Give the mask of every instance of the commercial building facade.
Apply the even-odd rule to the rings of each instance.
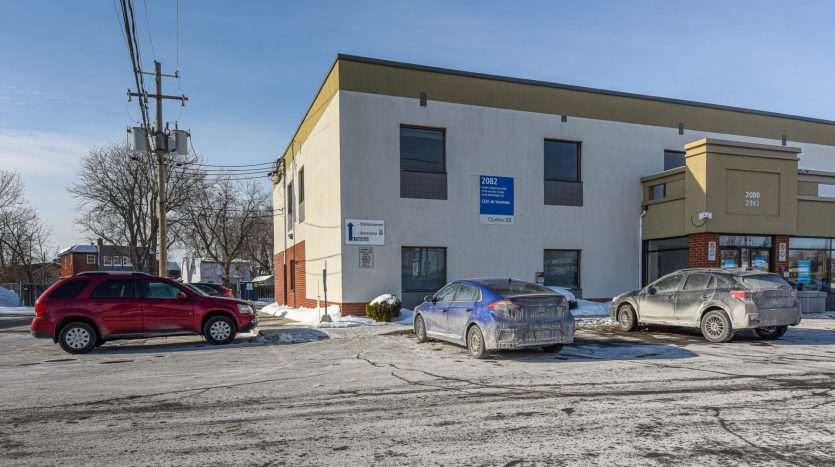
[[[786,270],[791,274],[790,253],[811,233],[831,248],[835,225],[817,215],[835,207],[827,189],[835,162],[835,122],[465,72],[339,55],[280,162],[274,182],[274,207],[285,215],[275,217],[276,301],[294,306],[314,306],[324,298],[324,273],[327,269],[327,299],[347,312],[362,313],[365,302],[382,293],[398,293],[409,306],[454,278],[485,276],[511,277],[571,288],[586,298],[606,299],[637,286],[674,266],[702,265],[700,249],[717,238],[728,244],[716,254],[729,256],[732,249],[761,265],[761,257],[751,249],[761,236],[769,237],[770,256],[780,241],[788,241]],[[774,183],[773,176],[756,177],[747,191],[760,193],[760,211],[736,213],[729,219],[719,207],[738,192],[712,191],[717,175],[698,177],[700,163],[719,168],[710,151],[697,156],[698,146],[712,147],[710,140],[736,149],[738,159],[754,161],[732,180],[747,183],[746,171],[756,172],[761,160],[779,161],[777,196],[760,185]],[[826,272],[810,272],[820,289],[830,287],[831,254],[812,253]],[[711,194],[700,196],[694,186],[706,181]],[[780,225],[769,226],[776,198]],[[768,269],[782,272],[782,263],[769,259]],[[698,219],[710,211],[714,219]],[[785,159],[762,156],[787,155]]]

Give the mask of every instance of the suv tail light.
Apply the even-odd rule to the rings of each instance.
[[[502,299],[492,303],[488,305],[488,308],[495,314],[508,318],[514,318],[514,311],[521,309],[522,307],[510,300],[506,299]]]
[[[225,297],[233,297],[233,295],[231,289],[223,287],[222,288]]]
[[[46,304],[40,301],[37,301],[35,305],[35,311],[36,317],[42,317],[46,308]]]
[[[730,293],[731,295],[740,300],[744,300],[751,297],[750,292],[743,290],[731,290]]]

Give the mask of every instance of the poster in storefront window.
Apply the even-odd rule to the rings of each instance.
[[[799,260],[797,264],[797,282],[800,284],[811,284],[811,260]]]
[[[724,259],[722,263],[722,268],[735,268],[737,267],[736,260],[734,259]]]
[[[767,270],[768,266],[766,258],[763,256],[754,256],[753,261],[753,268],[759,270]]]

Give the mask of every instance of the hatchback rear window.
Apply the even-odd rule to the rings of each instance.
[[[515,283],[504,283],[488,285],[486,288],[492,292],[502,296],[508,296],[532,294],[560,295],[558,293],[545,287],[530,283],[517,282]]]
[[[75,281],[68,281],[58,286],[55,290],[51,292],[48,298],[53,299],[69,299],[77,297],[80,292],[86,288],[91,282],[90,280],[77,280]]]
[[[745,285],[752,289],[791,289],[791,285],[779,276],[768,274],[764,274],[762,275],[744,276],[743,281]]]

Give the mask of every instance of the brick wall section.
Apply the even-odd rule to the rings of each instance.
[[[95,264],[86,264],[87,254],[77,253],[70,253],[61,257],[61,268],[60,273],[61,277],[68,277],[81,272],[98,270],[98,266]]]
[[[694,268],[710,267],[715,268],[720,267],[721,263],[719,249],[719,234],[711,233],[690,234],[689,241],[689,267]],[[708,242],[716,241],[716,261],[708,261]]]
[[[789,265],[789,236],[785,235],[775,235],[773,239],[773,250],[771,254],[772,271],[781,275],[784,268],[788,269]],[[786,257],[785,261],[779,261],[779,247],[780,243],[785,243],[786,251]]]
[[[275,298],[277,303],[295,307],[317,308],[317,302],[315,298],[308,298],[306,282],[305,242],[303,241],[274,256],[275,272],[274,276],[275,284]],[[365,316],[365,303],[342,303],[329,301],[327,306],[338,305],[342,314],[346,315]],[[291,261],[295,261],[295,288],[290,290],[290,280],[291,276],[290,269]],[[285,255],[286,253],[286,278],[284,273]],[[287,292],[286,303],[284,293],[285,289]]]

